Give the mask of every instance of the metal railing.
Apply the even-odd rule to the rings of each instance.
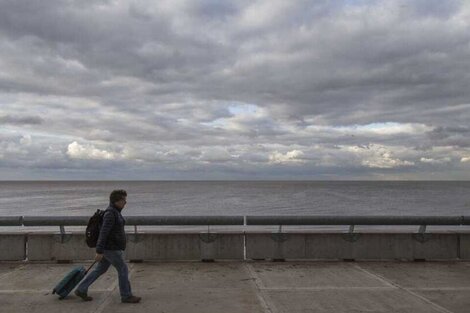
[[[430,225],[470,225],[470,216],[346,216],[324,215],[282,215],[274,216],[262,215],[260,216],[126,216],[126,225],[141,226],[174,225],[243,225],[247,226],[254,225],[312,225],[348,225],[352,227],[355,225],[418,225],[422,227]],[[89,220],[90,216],[8,216],[4,217],[0,217],[0,226],[86,226]]]
[[[466,225],[470,225],[470,216],[344,216],[324,215],[298,216],[293,215],[289,216],[250,216],[246,217],[246,221],[247,225],[279,225],[279,234],[282,229],[282,225],[349,225],[349,233],[352,234],[356,225],[393,225],[397,226],[408,225],[419,225],[418,233],[424,234],[427,226],[432,225],[436,226],[451,225],[455,226]]]
[[[349,230],[346,236],[346,240],[353,241],[357,240],[358,234],[353,232],[356,225],[415,225],[420,226],[416,235],[418,240],[425,240],[426,226],[433,225],[439,226],[448,225],[458,226],[463,225],[470,225],[470,216],[351,216],[319,215],[285,215],[273,216],[263,215],[261,216],[125,216],[126,225],[134,226],[134,235],[138,235],[137,226],[153,226],[164,225],[169,226],[184,225],[188,225],[192,226],[201,225],[207,226],[207,232],[210,233],[209,225],[235,225],[242,226],[279,225],[278,234],[273,234],[282,239],[282,225],[303,225],[307,226],[322,225],[349,225]],[[0,217],[0,226],[59,226],[62,242],[66,235],[65,230],[65,226],[86,226],[90,218],[89,216],[9,216],[7,217]]]
[[[208,233],[210,225],[244,225],[244,216],[125,216],[126,225],[134,226],[134,233],[137,234],[137,226],[146,226],[169,225],[173,226],[180,225],[201,225],[208,226]],[[60,233],[65,236],[65,226],[86,226],[90,218],[89,216],[11,216],[9,217],[0,217],[0,226],[59,226]]]
[[[314,215],[283,215],[271,216],[267,215],[253,216],[199,216],[125,216],[127,225],[145,225],[149,226],[154,225],[470,225],[470,216],[358,216]],[[0,216],[0,226],[84,226],[88,223],[90,216]]]
[[[157,225],[244,225],[244,216],[125,216],[126,225],[152,226]],[[87,225],[90,216],[24,216],[22,220],[24,226],[83,226]]]
[[[470,225],[470,216],[347,216],[321,215],[300,216],[292,215],[288,216],[247,216],[247,225]]]

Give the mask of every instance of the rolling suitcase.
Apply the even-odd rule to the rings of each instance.
[[[58,294],[60,300],[64,299],[86,275],[96,262],[95,260],[88,269],[85,270],[85,267],[81,266],[76,267],[68,273],[66,275],[54,288],[52,291],[52,294]]]

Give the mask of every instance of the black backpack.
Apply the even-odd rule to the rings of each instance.
[[[91,248],[95,248],[96,247],[100,231],[101,226],[103,221],[103,217],[105,212],[104,210],[100,210],[98,209],[90,219],[87,225],[85,236],[87,245]]]

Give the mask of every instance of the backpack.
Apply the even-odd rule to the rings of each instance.
[[[87,244],[89,248],[94,248],[96,247],[100,231],[101,226],[103,221],[103,217],[105,212],[105,210],[99,210],[99,208],[89,220],[87,226],[85,235]]]

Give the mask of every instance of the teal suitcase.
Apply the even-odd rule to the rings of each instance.
[[[54,288],[51,293],[59,295],[59,299],[61,300],[65,298],[80,282],[86,275],[96,262],[95,260],[87,270],[84,266],[79,266],[73,269],[68,273],[65,276]]]

